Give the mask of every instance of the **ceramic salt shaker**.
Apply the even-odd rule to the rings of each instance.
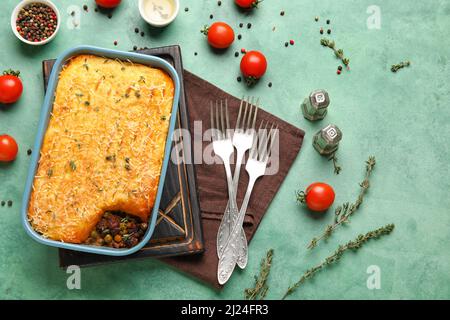
[[[327,108],[330,103],[329,95],[325,90],[321,89],[312,92],[304,101],[301,106],[302,111],[305,118],[311,121],[321,120],[326,116],[327,112]]]
[[[316,150],[322,155],[330,155],[337,151],[339,143],[342,138],[342,133],[340,129],[335,125],[329,124],[314,135],[313,141],[313,145]]]

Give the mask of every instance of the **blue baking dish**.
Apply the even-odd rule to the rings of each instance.
[[[141,249],[150,239],[155,228],[159,205],[161,200],[164,183],[169,160],[172,142],[172,136],[174,131],[180,92],[180,80],[174,68],[166,61],[158,57],[95,47],[93,46],[79,46],[68,50],[61,54],[56,61],[51,73],[39,121],[33,152],[24,191],[21,214],[22,223],[27,233],[35,240],[43,244],[60,248],[91,253],[98,254],[116,256],[123,256],[131,254]],[[119,249],[81,244],[73,244],[47,239],[35,231],[29,223],[27,214],[32,187],[38,164],[42,142],[46,132],[53,104],[60,71],[66,62],[71,58],[83,54],[90,54],[108,58],[124,60],[147,65],[164,70],[173,80],[175,89],[172,110],[161,173],[154,206],[152,212],[147,231],[141,241],[136,246],[126,249]]]

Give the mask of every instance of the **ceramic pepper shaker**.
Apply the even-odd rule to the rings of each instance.
[[[335,125],[329,124],[314,135],[313,141],[313,145],[316,150],[322,155],[331,155],[337,151],[339,142],[342,138],[342,133],[339,128]]]
[[[329,94],[324,90],[316,90],[311,93],[304,101],[301,106],[302,111],[305,118],[311,121],[321,120],[326,116],[327,112],[327,108],[330,103]]]

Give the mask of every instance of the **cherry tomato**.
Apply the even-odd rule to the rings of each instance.
[[[244,8],[248,8],[257,7],[261,0],[235,0],[235,2],[239,7]]]
[[[16,158],[18,151],[18,146],[15,140],[11,136],[7,135],[0,135],[0,162],[8,162],[12,161]]]
[[[23,86],[22,82],[18,76],[20,72],[15,72],[10,70],[4,72],[0,77],[0,103],[7,104],[16,102],[21,96],[23,90]]]
[[[267,68],[267,61],[265,57],[261,52],[257,51],[247,51],[243,57],[240,64],[240,68],[243,75],[247,78],[247,82],[253,82],[258,79],[262,77],[265,73]]]
[[[95,0],[97,4],[98,5],[105,8],[114,8],[118,6],[121,2],[121,0]]]
[[[223,22],[214,22],[209,28],[205,28],[202,32],[207,35],[208,42],[212,47],[220,49],[228,48],[233,42],[235,37],[233,29],[227,24]]]
[[[305,193],[305,197],[304,201],[309,209],[313,211],[324,211],[328,209],[333,203],[335,198],[335,194],[333,188],[329,185],[325,183],[317,182],[312,184],[306,189]]]

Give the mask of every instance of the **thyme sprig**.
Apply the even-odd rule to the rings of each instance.
[[[395,73],[399,70],[405,67],[409,67],[410,65],[410,61],[403,61],[405,62],[401,62],[397,64],[392,65],[391,67],[391,71]]]
[[[273,255],[273,249],[269,249],[267,253],[265,258],[261,262],[260,267],[260,271],[258,276],[255,275],[255,283],[254,288],[248,288],[244,290],[245,299],[250,300],[263,300],[267,294],[268,289],[267,281],[270,271]]]
[[[308,249],[312,249],[315,248],[320,240],[329,238],[336,228],[342,224],[348,222],[350,217],[355,213],[363,202],[364,197],[366,193],[370,186],[369,178],[375,166],[376,162],[375,157],[370,156],[366,162],[366,170],[364,180],[360,184],[360,192],[355,203],[350,204],[349,202],[344,203],[343,205],[336,208],[335,213],[335,217],[333,225],[328,225],[323,233],[318,237],[313,238],[308,245]],[[297,196],[298,198],[302,195],[298,194]]]
[[[319,271],[328,266],[339,261],[346,251],[351,250],[355,251],[359,249],[367,242],[372,239],[376,239],[381,237],[381,236],[390,234],[394,230],[395,226],[394,224],[389,224],[369,232],[365,234],[361,234],[353,240],[348,242],[344,245],[340,245],[334,253],[328,257],[321,263],[307,270],[296,283],[289,287],[282,298],[283,300],[290,295],[300,287],[306,280],[310,279],[316,275]]]
[[[340,165],[338,165],[338,159],[336,155],[336,152],[334,152],[330,157],[328,160],[333,162],[334,170],[334,172],[337,176],[341,171],[342,169]]]
[[[339,58],[346,67],[348,67],[350,59],[344,57],[344,53],[342,49],[336,49],[334,41],[324,38],[322,38],[320,42],[322,46],[328,47],[329,48],[333,50],[337,58]]]

